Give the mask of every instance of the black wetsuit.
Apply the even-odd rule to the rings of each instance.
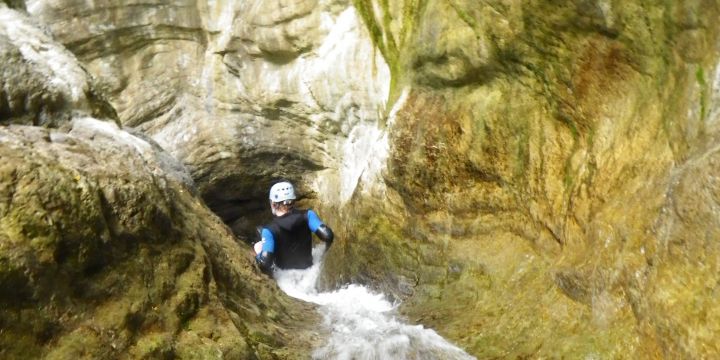
[[[332,230],[322,222],[315,212],[311,210],[292,209],[287,213],[279,217],[275,217],[271,223],[261,228],[261,235],[263,242],[262,250],[256,257],[256,261],[263,271],[271,273],[273,265],[282,269],[304,269],[312,266],[312,233],[316,234],[321,240],[325,241],[328,247],[332,244],[334,237]]]
[[[274,219],[266,228],[270,230],[275,241],[275,263],[279,268],[286,269],[304,269],[312,265],[312,234],[308,223],[306,210],[299,210],[293,209],[288,213]]]

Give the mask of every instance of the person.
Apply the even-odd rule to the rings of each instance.
[[[294,187],[290,182],[284,181],[272,185],[269,195],[271,209],[273,216],[272,222],[259,228],[261,240],[253,246],[256,253],[256,261],[261,270],[267,273],[271,273],[274,267],[282,269],[304,269],[312,266],[312,233],[314,233],[330,247],[334,238],[331,228],[324,224],[313,210],[303,210],[294,208],[296,197]]]

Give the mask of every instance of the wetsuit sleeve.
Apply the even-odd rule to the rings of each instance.
[[[332,230],[327,225],[322,222],[316,213],[309,209],[307,212],[308,223],[310,230],[326,243],[328,247],[332,244],[334,237]]]
[[[261,237],[262,241],[264,241],[263,245],[262,252],[265,252],[274,253],[275,243],[275,241],[272,233],[269,229],[265,228],[263,228],[261,232]]]
[[[255,258],[258,265],[262,271],[269,274],[272,272],[272,268],[274,261],[274,251],[275,243],[274,238],[271,231],[266,228],[261,229],[261,236],[263,244],[261,251],[257,254]]]
[[[307,210],[307,217],[310,230],[314,233],[318,230],[318,229],[323,223],[315,212],[311,210]]]

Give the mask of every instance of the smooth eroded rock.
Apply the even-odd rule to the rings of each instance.
[[[313,337],[309,332],[288,336],[288,328],[309,327],[317,320],[307,306],[287,298],[254,268],[250,248],[239,245],[229,230],[198,198],[184,167],[152,143],[119,129],[113,124],[89,118],[74,119],[68,132],[25,126],[0,127],[0,269],[0,322],[3,330],[0,339],[0,354],[4,358],[42,357],[55,360],[76,357],[99,358],[256,358],[259,350],[278,358],[303,358],[309,351]]]
[[[4,7],[0,8],[0,61],[3,65],[0,71],[0,124],[16,123],[23,124],[57,126],[77,115],[85,115],[116,120],[116,113],[95,88],[91,77],[77,60],[74,55],[57,42],[24,13]]]

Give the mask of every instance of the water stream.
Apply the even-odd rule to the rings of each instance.
[[[275,273],[279,287],[290,296],[306,301],[318,304],[325,325],[330,331],[330,337],[323,346],[314,351],[313,359],[364,360],[379,359],[452,359],[461,360],[476,359],[448,342],[431,329],[425,328],[421,325],[413,325],[407,324],[397,317],[395,310],[398,304],[390,303],[383,294],[374,293],[363,285],[351,284],[332,292],[318,292],[315,285],[322,266],[322,259],[326,246],[322,244],[313,249],[314,266],[305,270],[282,270]]]

